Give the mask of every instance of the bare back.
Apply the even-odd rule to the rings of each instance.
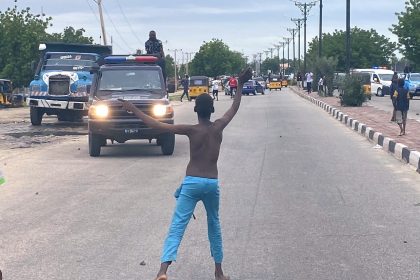
[[[192,126],[191,132],[188,135],[190,143],[190,161],[187,167],[186,174],[188,176],[192,176],[208,178],[218,178],[218,174],[217,163],[219,155],[221,143],[222,143],[222,134],[223,128],[215,122],[208,121],[208,123],[202,123]]]

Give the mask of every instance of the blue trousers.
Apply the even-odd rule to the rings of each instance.
[[[168,235],[164,243],[163,253],[161,258],[161,262],[175,261],[177,256],[177,252],[187,226],[195,208],[197,202],[202,201],[205,207],[207,214],[208,232],[208,236],[210,243],[210,249],[211,255],[214,259],[215,263],[222,263],[223,257],[222,237],[219,216],[219,192],[218,179],[212,179],[190,176],[186,176],[182,184],[174,194],[177,200],[176,205]]]

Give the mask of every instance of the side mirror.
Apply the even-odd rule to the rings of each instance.
[[[97,74],[95,73],[99,72],[100,67],[99,66],[99,65],[95,63],[95,65],[94,63],[90,70],[90,74]]]

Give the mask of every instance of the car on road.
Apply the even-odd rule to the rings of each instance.
[[[374,94],[378,96],[383,96],[386,94],[383,90],[384,85],[385,86],[390,87],[392,82],[391,82],[394,72],[395,71],[385,69],[381,69],[374,68],[370,69],[354,69],[353,72],[363,72],[370,73],[371,77],[371,94]]]
[[[265,89],[269,88],[267,86],[266,80],[262,77],[256,77],[254,80],[258,82],[264,89]]]
[[[264,94],[264,89],[257,81],[253,80],[248,80],[250,81],[245,82],[242,89],[242,93],[243,95],[247,95],[251,94],[255,95],[258,93]]]
[[[168,99],[161,67],[156,64],[157,58],[153,56],[129,56],[109,56],[104,59],[104,64],[93,71],[94,77],[90,94],[91,104],[89,108],[88,123],[89,155],[95,157],[101,154],[101,147],[106,146],[108,139],[120,143],[133,139],[147,139],[150,144],[154,138],[164,155],[170,155],[174,152],[175,138],[174,133],[163,133],[147,126],[131,112],[126,111],[118,99],[128,100],[145,113],[165,123],[174,124],[174,113]]]
[[[409,95],[411,99],[415,96],[420,96],[420,73],[411,73],[407,74],[405,79],[408,86],[409,91]]]

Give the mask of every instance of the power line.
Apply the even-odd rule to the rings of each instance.
[[[103,5],[104,10],[112,25],[115,31],[118,35],[123,43],[124,43],[128,50],[130,50],[131,49],[129,45],[122,36],[120,32],[117,29],[112,19],[107,11],[107,9]],[[130,53],[130,51],[127,52]]]
[[[141,46],[142,44],[142,42],[137,35],[137,34],[133,29],[131,25],[122,8],[120,4],[119,0],[116,1],[122,14],[126,21],[131,31],[134,36],[138,41]]]

